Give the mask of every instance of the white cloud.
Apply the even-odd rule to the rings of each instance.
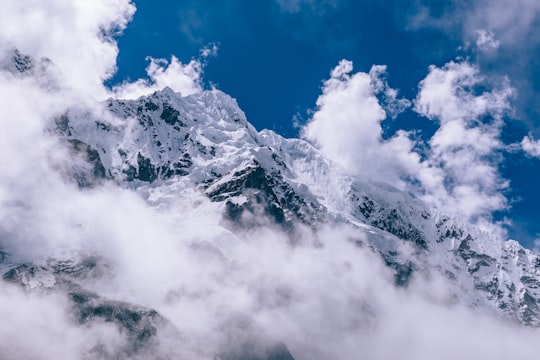
[[[525,136],[520,143],[522,150],[530,156],[538,158],[540,158],[540,140],[535,140],[532,136],[528,135],[530,136]]]
[[[207,58],[213,56],[217,56],[218,47],[214,43],[201,49],[199,59],[193,59],[187,64],[182,63],[177,57],[172,56],[170,62],[164,59],[156,59],[149,57],[146,59],[150,62],[146,69],[148,79],[140,79],[134,82],[127,82],[113,87],[112,92],[115,98],[128,99],[136,99],[141,96],[150,94],[158,90],[168,87],[184,96],[186,96],[203,90],[202,77]]]
[[[127,82],[116,86],[111,90],[116,98],[129,99],[135,99],[141,96],[146,95],[158,90],[168,87],[185,96],[201,91],[202,87],[201,78],[203,67],[202,63],[198,60],[192,59],[189,63],[184,64],[173,55],[170,62],[164,59],[147,58],[150,62],[146,69],[147,75],[149,79],[140,79],[134,82]]]
[[[501,75],[508,76],[519,94],[514,103],[514,111],[516,119],[524,122],[526,126],[535,129],[538,125],[536,120],[540,111],[540,107],[537,100],[539,95],[535,83],[535,70],[537,66],[537,56],[540,45],[540,2],[535,0],[477,0],[473,1],[459,0],[452,0],[442,4],[429,1],[419,0],[416,7],[411,8],[415,14],[412,18],[411,23],[413,29],[424,28],[437,28],[447,33],[449,39],[456,40],[462,40],[466,48],[475,47],[478,51],[475,56],[486,71],[495,78]]]
[[[71,1],[61,0],[42,1],[38,0],[19,1],[15,0],[2,0],[0,15],[0,52],[16,47],[23,53],[39,58],[44,56],[50,58],[61,70],[70,85],[98,98],[105,97],[107,93],[102,83],[113,74],[116,68],[117,46],[113,36],[124,29],[135,11],[134,5],[128,0],[101,0],[97,1],[75,0]]]
[[[465,16],[465,21],[466,31],[470,34],[474,36],[475,29],[479,28],[488,29],[497,35],[501,43],[512,46],[520,46],[532,41],[537,42],[540,38],[533,33],[538,27],[537,21],[540,14],[540,2],[533,0],[498,0],[494,1],[486,0],[481,0],[475,2],[471,10]]]
[[[433,27],[440,28],[452,33],[461,35],[465,43],[476,43],[481,48],[486,45],[490,48],[495,48],[500,45],[514,48],[537,44],[540,38],[537,34],[540,11],[540,3],[535,0],[477,0],[473,1],[453,0],[441,8],[443,12],[437,11],[435,17],[432,10],[438,7],[427,1],[420,0],[415,8],[416,12],[410,19],[411,28]]]
[[[185,95],[202,90],[201,79],[205,58],[215,54],[217,47],[211,46],[201,50],[201,59],[193,59],[185,64],[173,55],[170,60],[149,58],[150,63],[146,69],[148,79],[139,79],[132,83],[126,83],[116,87],[112,93],[104,87],[103,82],[115,74],[118,49],[115,37],[120,34],[135,13],[135,5],[129,0],[102,0],[90,2],[83,0],[56,0],[44,2],[35,0],[24,2],[13,0],[2,0],[2,12],[0,12],[0,52],[10,51],[14,47],[24,53],[38,58],[47,56],[60,69],[68,85],[81,90],[98,99],[114,96],[134,98],[168,86]]]
[[[317,144],[325,155],[352,173],[365,176],[376,181],[384,181],[399,187],[404,188],[400,176],[404,172],[403,167],[418,162],[418,156],[411,152],[413,144],[404,132],[400,132],[393,138],[386,140],[382,138],[381,122],[386,118],[386,112],[379,102],[377,95],[381,94],[386,95],[394,113],[409,105],[406,101],[396,99],[396,95],[381,78],[385,71],[385,67],[373,66],[369,73],[353,72],[352,62],[343,59],[332,71],[329,79],[324,82],[323,92],[317,100],[317,109],[312,118],[302,130],[303,137]]]
[[[477,48],[483,51],[487,51],[494,50],[498,49],[500,45],[500,41],[496,40],[493,32],[482,29],[481,30],[477,30],[477,34],[476,45]]]
[[[407,189],[418,193],[429,204],[450,213],[456,213],[468,219],[489,218],[492,212],[506,207],[506,200],[501,191],[508,185],[498,172],[499,157],[496,153],[504,147],[499,138],[505,112],[510,109],[509,100],[513,95],[513,90],[506,81],[499,89],[476,91],[484,81],[477,68],[465,61],[451,62],[440,68],[432,66],[427,76],[420,84],[420,90],[415,102],[415,111],[424,116],[439,123],[439,128],[425,146],[426,150],[420,154],[412,133],[400,131],[388,139],[383,139],[381,123],[386,117],[384,106],[390,114],[393,105],[398,112],[410,105],[406,99],[397,100],[395,91],[382,80],[385,71],[384,67],[374,66],[369,73],[353,73],[352,62],[343,60],[331,73],[330,79],[325,81],[322,94],[317,101],[317,109],[310,120],[303,129],[302,136],[318,145],[324,154],[350,172],[377,181],[384,181],[402,189]]]
[[[533,240],[533,247],[534,251],[539,252],[540,252],[540,237],[537,236],[540,234],[536,234],[537,238]]]
[[[428,166],[433,169],[438,169],[439,178],[435,180],[431,179],[423,182],[426,192],[425,199],[440,209],[450,209],[469,218],[480,216],[489,216],[493,211],[503,209],[506,205],[506,199],[499,191],[508,185],[498,174],[498,159],[496,154],[503,146],[499,138],[503,121],[502,116],[510,109],[509,100],[514,92],[508,83],[503,83],[500,89],[475,93],[475,87],[482,84],[483,80],[476,67],[466,62],[450,62],[441,68],[431,67],[428,75],[420,84],[420,90],[415,102],[415,111],[440,123],[440,127],[429,141],[429,151]]]

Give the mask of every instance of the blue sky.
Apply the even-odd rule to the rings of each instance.
[[[427,77],[429,65],[441,67],[450,61],[467,61],[477,67],[484,78],[483,87],[496,86],[507,76],[516,92],[511,100],[512,112],[506,115],[501,138],[505,145],[517,144],[528,134],[537,135],[538,117],[540,107],[538,58],[540,47],[534,31],[539,27],[538,11],[540,7],[529,1],[521,0],[513,9],[503,12],[509,1],[407,1],[387,0],[383,1],[237,0],[219,2],[207,0],[170,1],[166,0],[135,0],[137,12],[119,40],[118,72],[108,81],[109,85],[145,77],[146,57],[170,59],[172,54],[185,63],[198,56],[201,49],[210,44],[218,45],[217,55],[206,58],[203,76],[205,87],[215,86],[236,98],[252,124],[258,129],[268,128],[288,137],[298,136],[299,130],[295,123],[306,124],[330,72],[342,59],[352,60],[355,71],[368,72],[373,64],[386,65],[388,85],[399,90],[400,95],[412,101],[418,95],[420,81]],[[540,160],[510,147],[495,151],[504,160],[497,164],[501,177],[510,181],[510,186],[503,190],[511,209],[494,212],[495,221],[508,217],[513,222],[508,227],[510,235],[531,248],[540,230],[540,192],[535,180],[540,173]],[[435,123],[410,108],[395,118],[383,120],[384,137],[392,137],[398,129],[413,130],[427,141],[438,127]],[[480,30],[487,34],[487,42],[480,42]]]
[[[168,58],[173,54],[185,61],[196,55],[203,46],[214,43],[219,47],[217,58],[209,60],[205,70],[205,79],[236,98],[256,128],[269,128],[288,136],[296,135],[291,118],[297,112],[304,116],[306,109],[313,108],[323,80],[337,63],[344,58],[354,61],[356,68],[368,71],[372,64],[388,64],[392,84],[408,96],[414,97],[418,83],[426,74],[428,65],[444,63],[455,56],[459,42],[431,29],[420,30],[420,34],[406,30],[399,12],[402,7],[389,7],[380,2],[347,2],[340,6],[320,5],[322,9],[314,9],[309,5],[300,5],[299,11],[286,11],[274,0],[256,1],[230,1],[217,4],[213,1],[134,1],[138,9],[132,22],[119,39],[120,53],[118,63],[119,70],[113,81],[144,76],[145,56]],[[269,101],[276,105],[269,107]],[[438,44],[434,52],[433,44]]]

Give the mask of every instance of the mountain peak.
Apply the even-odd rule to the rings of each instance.
[[[49,90],[58,90],[63,77],[60,71],[48,57],[42,57],[38,60],[30,55],[24,54],[16,48],[11,48],[0,55],[0,71],[4,71],[11,75],[11,76],[23,78],[30,78],[38,83],[40,86]]]

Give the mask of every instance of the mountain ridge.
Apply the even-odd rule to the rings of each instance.
[[[365,224],[412,244],[415,252],[446,252],[454,258],[447,265],[429,264],[440,267],[443,275],[454,279],[452,268],[457,267],[474,278],[473,287],[486,294],[471,301],[471,305],[495,302],[503,314],[515,312],[520,321],[533,326],[540,325],[537,305],[540,295],[536,290],[537,282],[529,280],[539,276],[540,257],[531,251],[523,248],[516,242],[507,242],[460,223],[451,217],[437,213],[409,195],[387,185],[358,179],[342,171],[319,154],[313,146],[298,139],[285,139],[267,129],[259,133],[250,125],[234,100],[217,89],[183,97],[167,89],[133,101],[107,100],[107,108],[118,117],[126,119],[133,115],[140,123],[132,129],[131,141],[124,141],[118,151],[123,162],[114,159],[106,145],[85,137],[88,119],[83,119],[80,125],[73,125],[71,136],[87,143],[103,157],[110,155],[104,166],[108,173],[115,176],[123,175],[125,181],[151,186],[177,178],[187,177],[190,183],[199,188],[213,201],[225,203],[225,217],[239,224],[248,212],[251,220],[259,217],[257,205],[263,205],[262,213],[291,232],[295,222],[310,226],[333,221]],[[372,244],[395,268],[411,268],[405,264],[418,262],[410,259],[404,264],[391,255],[400,248],[385,249],[376,241]],[[504,269],[509,267],[522,272],[521,279],[508,284]],[[104,133],[98,139],[107,139],[106,130],[95,120],[95,131]],[[255,226],[246,222],[242,226]],[[402,280],[404,274],[396,274]],[[516,261],[505,262],[508,258]]]

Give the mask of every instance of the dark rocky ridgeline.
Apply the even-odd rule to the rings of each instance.
[[[127,168],[123,171],[126,176],[125,180],[130,182],[136,180],[151,183],[159,179],[166,180],[174,177],[175,176],[185,176],[189,174],[188,170],[192,164],[191,155],[186,152],[178,161],[174,162],[169,161],[161,165],[152,163],[151,159],[139,153],[137,155],[137,167],[127,164]]]
[[[398,207],[382,206],[373,199],[366,195],[359,194],[355,192],[350,192],[350,199],[353,205],[355,214],[361,218],[364,218],[367,223],[375,227],[388,232],[396,236],[401,239],[412,242],[422,249],[427,249],[428,243],[422,231],[413,225],[409,218],[410,215],[405,215],[402,209]],[[428,219],[430,215],[426,212],[422,212],[421,216],[424,220]]]
[[[0,71],[5,71],[17,77],[30,78],[31,76],[41,88],[51,91],[56,91],[60,89],[59,81],[62,79],[60,72],[49,58],[45,57],[37,59],[22,53],[17,48],[12,48],[2,55],[5,55],[0,61]]]
[[[274,224],[279,226],[286,231],[292,231],[296,222],[311,226],[321,223],[324,217],[321,211],[322,206],[317,203],[309,203],[294,190],[291,185],[286,182],[278,171],[270,172],[264,169],[255,158],[251,165],[233,173],[229,181],[223,182],[218,180],[213,183],[206,184],[207,188],[206,193],[211,200],[217,202],[225,202],[226,206],[225,219],[245,228],[263,225]],[[237,201],[240,196],[246,197],[242,202]]]
[[[110,179],[111,175],[109,171],[106,170],[102,162],[99,152],[83,142],[76,139],[69,139],[68,141],[70,150],[72,157],[72,168],[68,175],[75,180],[79,188],[90,188],[100,183],[105,179]]]

